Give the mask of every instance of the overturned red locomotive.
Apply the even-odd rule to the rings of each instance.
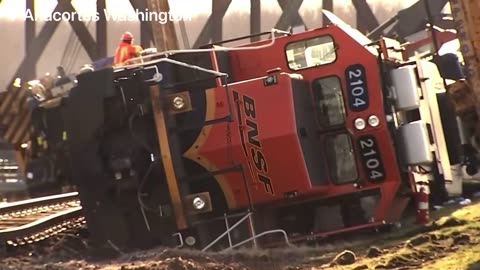
[[[428,77],[434,82],[436,74],[430,63],[419,58],[415,61],[393,60],[385,40],[368,44],[356,38],[353,30],[333,25],[297,34],[273,31],[268,39],[238,47],[228,48],[213,44],[197,50],[173,51],[152,55],[138,63],[116,68],[107,68],[79,75],[78,84],[69,95],[66,120],[72,163],[73,178],[79,190],[89,229],[99,244],[112,244],[124,248],[141,248],[155,245],[192,246],[206,250],[212,248],[230,248],[245,244],[264,245],[286,240],[291,242],[396,222],[420,183],[433,183],[444,193],[455,192],[447,183],[457,183],[446,148],[455,146],[443,140],[443,124],[456,120],[431,117],[431,111],[438,110],[436,88],[422,79]]]

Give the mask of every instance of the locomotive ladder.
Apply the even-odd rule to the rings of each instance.
[[[229,215],[225,214],[224,216],[226,231],[219,236],[212,242],[202,249],[202,253],[206,251],[226,236],[228,237],[229,247],[222,251],[228,251],[241,246],[249,242],[253,242],[255,248],[257,248],[257,239],[266,235],[275,234],[277,233],[280,234],[284,237],[285,243],[289,246],[291,246],[288,236],[286,231],[280,229],[268,230],[258,234],[255,233],[253,227],[253,214],[252,210],[249,210],[245,213],[233,215]],[[233,244],[231,237],[231,233],[233,229],[234,229],[247,220],[247,218],[249,223],[250,229],[252,233],[252,236],[238,243]],[[230,218],[237,217],[240,216],[244,216],[232,226],[230,227],[228,220]]]

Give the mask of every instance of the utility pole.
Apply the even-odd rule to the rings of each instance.
[[[159,52],[170,50],[174,50],[179,49],[179,43],[178,41],[174,23],[170,18],[170,10],[168,0],[147,0],[147,6],[150,11],[154,11],[159,13],[159,14],[163,13],[169,15],[169,16],[165,16],[167,19],[166,23],[152,22],[152,29],[154,42],[156,47]]]

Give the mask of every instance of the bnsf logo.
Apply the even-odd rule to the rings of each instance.
[[[239,125],[239,129],[241,141],[244,152],[248,159],[248,165],[252,175],[258,181],[263,184],[266,192],[272,195],[275,195],[271,179],[266,175],[268,172],[268,164],[264,154],[261,142],[258,139],[259,131],[257,121],[257,115],[255,107],[255,100],[252,98],[245,95],[240,96],[237,92],[233,91],[233,94],[236,105]]]

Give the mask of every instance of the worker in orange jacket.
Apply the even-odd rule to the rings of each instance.
[[[119,44],[116,50],[114,60],[114,65],[117,65],[115,66],[126,64],[125,62],[130,59],[135,58],[140,56],[142,50],[143,50],[141,46],[135,45],[133,45],[133,35],[129,32],[125,32],[122,36]]]

